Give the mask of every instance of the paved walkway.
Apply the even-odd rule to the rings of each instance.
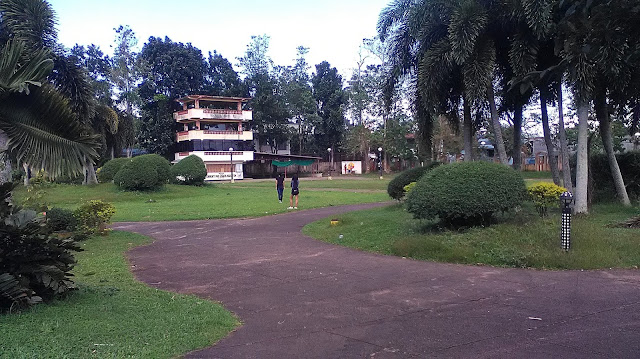
[[[135,277],[155,287],[195,295],[218,301],[237,314],[244,324],[216,345],[187,355],[191,358],[497,358],[640,358],[640,272],[619,270],[595,271],[539,271],[432,263],[366,253],[313,240],[300,234],[303,224],[338,213],[373,206],[357,205],[309,210],[254,219],[146,223],[118,223],[115,228],[152,236],[157,240],[149,246],[135,248],[129,254]]]

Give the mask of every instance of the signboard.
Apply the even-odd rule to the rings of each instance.
[[[361,161],[342,161],[341,164],[341,168],[342,174],[362,174],[362,168]]]

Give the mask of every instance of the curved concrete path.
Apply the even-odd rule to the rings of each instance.
[[[254,219],[145,223],[118,223],[115,228],[144,234],[157,239],[153,244],[133,249],[129,254],[133,272],[138,279],[157,288],[196,295],[218,301],[237,314],[244,324],[214,346],[188,354],[189,358],[459,358],[592,358],[640,358],[640,273],[636,271],[540,271],[457,265],[417,261],[362,252],[313,240],[299,233],[306,223],[338,213],[370,207],[375,205],[356,205],[308,210]]]

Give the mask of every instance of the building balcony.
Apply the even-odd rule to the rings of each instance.
[[[189,152],[181,152],[175,153],[175,160],[176,162],[190,155],[197,155],[205,162],[230,163],[232,151],[191,151]],[[254,151],[233,151],[233,163],[240,163],[250,161],[252,161],[254,157]]]
[[[230,140],[253,141],[253,131],[225,131],[203,130],[190,130],[188,131],[182,131],[177,133],[176,138],[177,142],[187,141],[192,140]]]
[[[174,113],[173,115],[174,119],[178,122],[186,120],[199,119],[226,120],[241,121],[248,121],[252,120],[252,111],[236,110],[218,109],[196,108],[182,110]]]

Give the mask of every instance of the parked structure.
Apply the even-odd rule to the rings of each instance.
[[[243,110],[243,104],[247,102],[249,98],[199,95],[190,95],[177,100],[183,106],[181,110],[173,114],[175,121],[181,125],[180,129],[176,136],[176,143],[175,162],[190,155],[196,155],[202,158],[207,168],[207,181],[217,180],[244,179],[244,163],[254,159],[253,133],[251,129],[252,110]]]

